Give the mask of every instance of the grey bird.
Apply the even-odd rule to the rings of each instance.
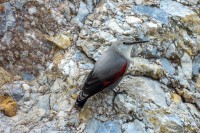
[[[119,83],[128,69],[130,63],[131,53],[133,46],[133,44],[144,43],[149,41],[126,42],[122,41],[118,41],[118,42],[113,43],[107,51],[106,50],[104,54],[102,54],[95,64],[93,68],[89,74],[77,98],[75,103],[75,107],[82,108],[86,102],[88,98],[105,89],[114,89]]]

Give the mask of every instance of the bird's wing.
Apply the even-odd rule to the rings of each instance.
[[[109,86],[117,81],[123,76],[126,71],[128,67],[128,62],[125,58],[120,55],[116,54],[105,58],[103,57],[98,60],[95,65],[93,69],[88,76],[82,89],[85,94],[93,95],[98,92]],[[114,59],[112,58],[115,57]]]

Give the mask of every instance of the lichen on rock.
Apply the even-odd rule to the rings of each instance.
[[[0,95],[0,111],[1,111],[6,115],[10,117],[15,116],[17,112],[17,103],[16,102],[12,97],[8,96],[4,96]]]

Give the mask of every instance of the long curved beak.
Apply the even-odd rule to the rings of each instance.
[[[130,42],[123,42],[123,44],[128,45],[136,44],[140,43],[144,43],[149,42],[147,39],[146,41],[142,41]]]

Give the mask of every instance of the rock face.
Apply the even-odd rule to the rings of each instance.
[[[152,133],[156,132],[165,133],[180,133],[184,132],[191,133],[199,132],[200,126],[200,54],[200,35],[199,0],[122,0],[124,1],[98,0],[61,0],[0,0],[0,117],[0,132],[28,132],[32,133],[43,132],[92,133]],[[116,41],[121,39],[130,40],[149,40],[149,43],[134,45],[131,56],[132,57],[130,66],[125,76],[115,90],[127,92],[117,95],[113,102],[114,95],[112,91],[106,90],[88,99],[83,109],[79,111],[74,108],[75,101],[88,74],[93,67],[94,63],[111,44]]]
[[[160,4],[160,8],[166,12],[174,16],[184,17],[188,15],[194,14],[194,12],[187,7],[177,2],[170,0],[162,0]],[[178,11],[179,10],[181,11]]]

